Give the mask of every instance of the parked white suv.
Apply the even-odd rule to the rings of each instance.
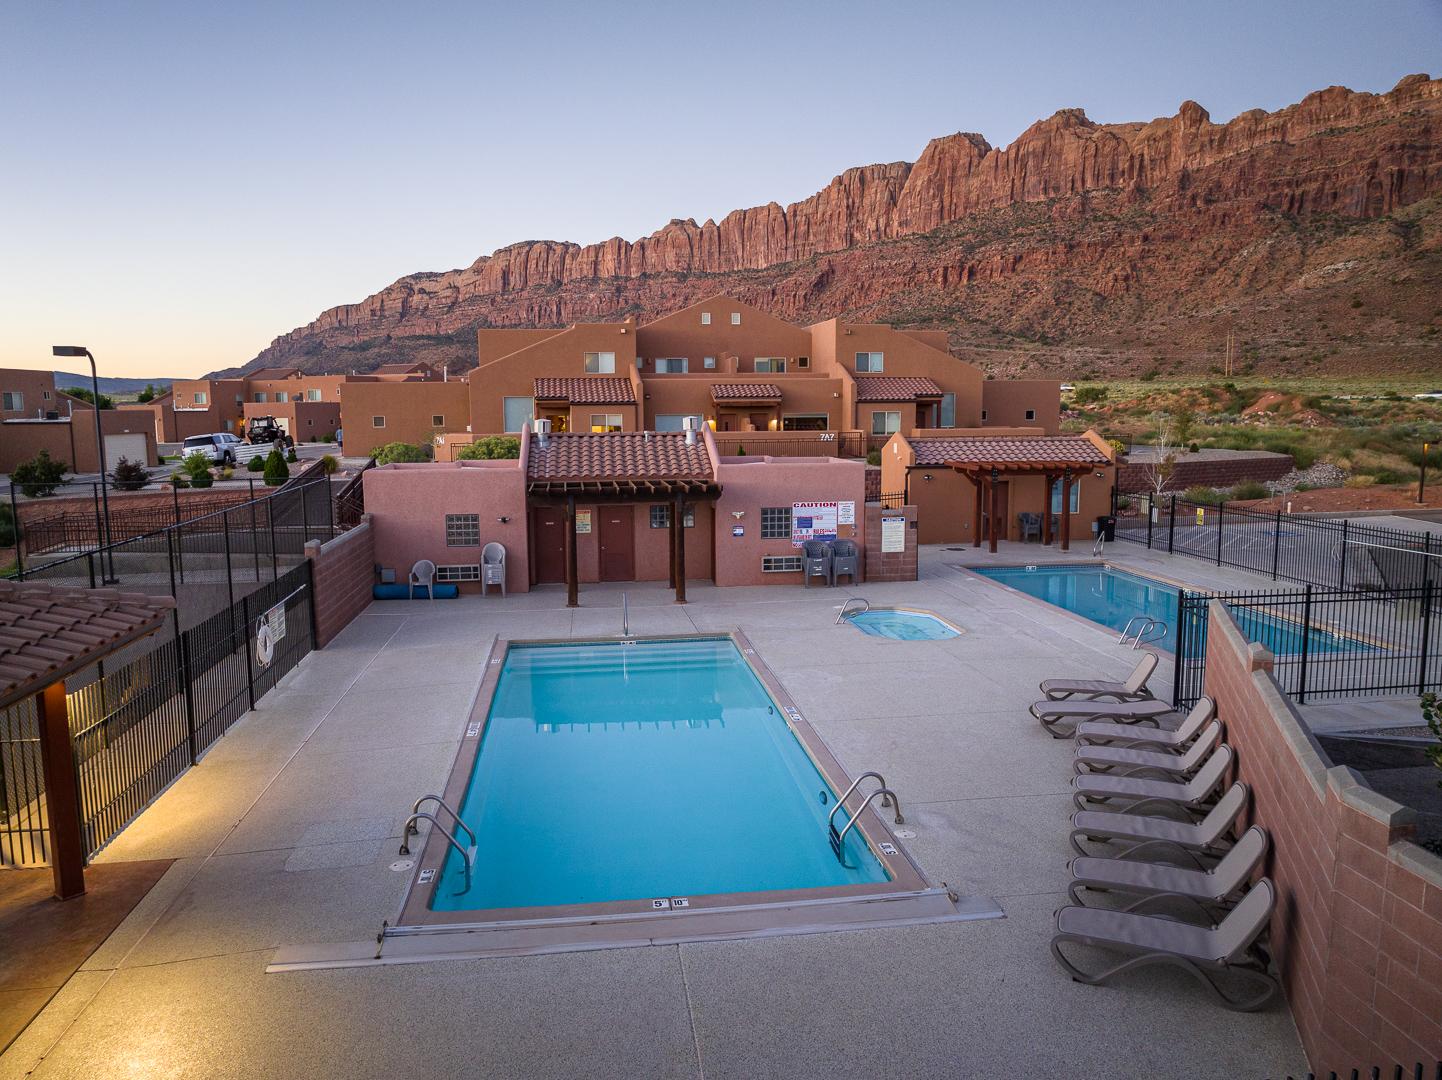
[[[214,464],[235,464],[235,448],[241,445],[241,440],[235,435],[228,433],[214,433],[189,437],[184,440],[181,452],[182,457],[198,452],[205,454]]]

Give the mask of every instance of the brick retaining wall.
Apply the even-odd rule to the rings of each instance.
[[[1271,925],[1271,946],[1311,1068],[1322,1074],[1382,1063],[1442,1060],[1442,859],[1411,842],[1416,813],[1374,792],[1353,769],[1333,766],[1271,676],[1272,655],[1260,646],[1247,643],[1219,602],[1210,606],[1205,689],[1216,701],[1228,742],[1236,749],[1238,777],[1253,789],[1249,820],[1269,830],[1273,845],[1265,872],[1277,885],[1278,901]]]
[[[879,504],[869,502],[865,508],[865,578],[867,582],[914,581],[918,576],[918,533],[915,526],[917,513],[915,505],[883,510]],[[882,553],[882,519],[902,516],[906,521],[906,549],[899,553]]]
[[[1249,456],[1188,460],[1184,457],[1177,461],[1165,487],[1169,491],[1182,491],[1194,485],[1220,489],[1230,488],[1243,481],[1263,482],[1280,479],[1293,469],[1294,461],[1290,455],[1266,453]],[[1130,463],[1117,469],[1117,485],[1120,492],[1126,494],[1151,490],[1151,484],[1145,463]]]
[[[374,536],[368,514],[360,524],[325,543],[310,540],[305,547],[306,555],[312,562],[317,639],[315,648],[322,648],[337,636],[351,620],[370,604],[375,576]]]

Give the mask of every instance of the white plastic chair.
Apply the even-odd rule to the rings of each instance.
[[[409,584],[412,590],[416,587],[423,587],[432,603],[435,599],[434,592],[434,580],[436,572],[436,565],[432,561],[423,559],[415,563],[409,574]]]
[[[506,594],[506,548],[498,542],[489,542],[484,546],[482,554],[482,592],[484,596],[491,585],[499,585],[504,598]]]

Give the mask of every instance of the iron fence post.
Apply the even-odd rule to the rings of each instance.
[[[270,540],[270,549],[272,560],[273,581],[278,578],[278,555],[276,545],[275,520],[275,501],[278,494],[272,494],[267,501],[267,512]]]
[[[1220,567],[1222,563],[1223,529],[1225,501],[1218,504],[1217,509],[1218,526],[1217,535],[1216,565]]]
[[[1308,664],[1312,626],[1312,615],[1313,587],[1309,582],[1305,587],[1303,622],[1303,636],[1300,657],[1300,669],[1296,699],[1298,704],[1305,704],[1306,694]]]
[[[12,527],[16,559],[16,580],[24,580],[24,566],[22,550],[22,531],[16,495],[16,487],[13,481],[9,483],[9,496],[12,515]]]
[[[1276,511],[1276,518],[1274,528],[1274,553],[1272,569],[1272,577],[1275,582],[1278,577],[1280,545],[1280,531],[1282,516],[1282,512],[1280,508]]]
[[[1347,519],[1343,519],[1342,528],[1342,536],[1340,552],[1338,590],[1345,588],[1346,572],[1346,566],[1348,554],[1348,541],[1349,523]]]
[[[178,486],[172,482],[173,509],[174,525],[178,527],[180,523],[180,512],[178,494]]]
[[[1174,492],[1171,497],[1170,504],[1169,526],[1168,533],[1168,553],[1174,552],[1174,539],[1176,516],[1176,510],[1177,498]]]
[[[1147,498],[1147,535],[1146,546],[1149,551],[1152,547],[1155,515],[1156,510],[1155,505],[1155,493],[1148,493]]]
[[[229,511],[222,511],[221,515],[227,578],[228,598],[229,605],[233,607],[235,603],[231,541],[229,529]]]
[[[1424,583],[1422,593],[1422,623],[1420,657],[1417,692],[1419,696],[1427,692],[1428,682],[1428,665],[1430,641],[1430,629],[1432,602],[1432,584],[1429,578]]]
[[[310,617],[309,621],[311,636],[311,649],[319,648],[318,622],[317,607],[314,586],[314,562],[307,558],[304,564],[306,568],[306,596]]]
[[[258,583],[260,579],[260,565],[258,539],[257,505],[253,495],[253,480],[252,483],[252,498],[250,502],[251,530],[251,538],[250,542],[252,547],[254,570],[254,580]]]
[[[187,634],[180,629],[178,608],[175,612],[175,640],[179,656],[182,685],[186,714],[188,750],[191,766],[195,765],[198,760],[197,732],[193,697],[192,668]]]
[[[1176,651],[1174,656],[1173,703],[1174,708],[1181,708],[1183,697],[1183,680],[1186,646],[1186,637],[1184,619],[1186,590],[1178,589],[1176,625],[1177,631]]]
[[[96,531],[95,546],[97,550],[104,548],[104,532],[101,515],[97,484],[92,483],[93,506],[96,525]]]
[[[92,590],[96,587],[96,583],[94,559],[94,552],[87,552],[86,555],[89,578],[89,586]]]
[[[243,596],[241,602],[242,621],[240,638],[242,648],[245,654],[247,669],[247,685],[249,708],[254,711],[255,705],[255,680],[254,665],[250,643],[250,621],[248,597]],[[232,614],[235,609],[231,607]]]
[[[173,599],[177,598],[176,579],[176,565],[174,547],[174,539],[173,530],[165,530],[170,587],[170,593]]]

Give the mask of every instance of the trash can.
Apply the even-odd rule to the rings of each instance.
[[[1096,533],[1099,537],[1107,542],[1115,542],[1116,528],[1116,517],[1112,515],[1104,515],[1096,518],[1095,524],[1096,528]]]

